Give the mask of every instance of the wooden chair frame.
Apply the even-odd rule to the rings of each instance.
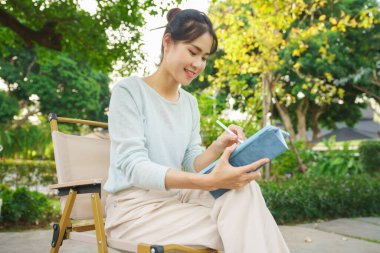
[[[104,227],[104,222],[101,203],[101,179],[87,179],[85,180],[80,180],[58,184],[50,185],[49,189],[58,191],[58,196],[67,196],[66,203],[60,219],[59,224],[53,224],[53,236],[50,253],[58,253],[64,239],[70,239],[70,232],[77,232],[96,231],[96,239],[98,251],[100,253],[108,253],[107,242]],[[137,253],[161,253],[173,251],[188,253],[216,253],[220,251],[214,249],[204,248],[195,248],[187,246],[175,244],[161,245],[154,245],[139,243],[137,246]],[[78,223],[70,218],[71,213],[77,194],[82,194],[84,193],[90,193],[93,216],[93,220],[85,222]],[[58,123],[64,123],[83,124],[92,126],[96,126],[104,128],[108,128],[108,123],[78,119],[59,117],[55,114],[51,113],[49,116],[51,131],[58,131]]]

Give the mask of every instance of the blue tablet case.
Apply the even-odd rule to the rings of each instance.
[[[268,158],[271,160],[275,158],[282,153],[289,149],[285,141],[285,138],[290,137],[288,133],[274,126],[268,125],[257,132],[237,147],[231,155],[229,159],[230,164],[236,167],[246,165],[256,161],[263,158]],[[219,189],[210,192],[215,199],[223,195],[229,189]],[[211,172],[219,160],[217,160],[201,171],[199,173],[207,174]],[[255,169],[258,170],[259,168]]]

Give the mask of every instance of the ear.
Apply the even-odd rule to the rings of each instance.
[[[164,47],[164,52],[168,50],[170,47],[172,43],[171,36],[169,33],[165,33],[167,34],[164,34],[162,41],[163,49]]]

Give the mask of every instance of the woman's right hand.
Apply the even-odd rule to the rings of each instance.
[[[220,188],[229,189],[238,189],[244,186],[253,180],[261,179],[261,172],[260,170],[253,172],[252,171],[265,164],[269,162],[269,159],[264,158],[257,161],[248,165],[239,167],[233,167],[229,162],[229,158],[231,154],[235,149],[237,145],[233,144],[232,146],[226,148],[218,162],[213,170],[210,174],[206,174],[207,179],[205,181],[207,185],[205,190],[215,190]]]

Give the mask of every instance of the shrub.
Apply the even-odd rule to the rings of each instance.
[[[331,137],[328,141],[324,141],[326,147],[329,149],[325,151],[314,151],[314,160],[309,164],[309,168],[306,172],[307,175],[312,176],[344,176],[348,174],[355,175],[364,172],[363,168],[359,160],[359,153],[355,150],[349,150],[350,142],[344,142],[342,150],[336,149],[335,144],[335,137]]]
[[[318,151],[313,164],[306,172],[307,175],[312,176],[344,176],[348,174],[354,175],[359,174],[363,172],[363,168],[359,160],[359,156],[356,150],[331,150],[329,151]]]
[[[53,207],[53,204],[49,198],[45,195],[41,193],[37,192],[30,191],[24,187],[13,190],[3,185],[0,185],[0,196],[3,200],[2,210],[0,220],[7,224],[19,224],[26,225],[39,223],[41,220],[46,222],[55,218],[59,214],[59,210]]]
[[[369,141],[364,141],[360,143],[359,149],[360,157],[360,161],[365,171],[370,172],[380,172],[380,141],[378,140],[367,140]]]
[[[56,174],[55,163],[52,161],[43,161],[21,160],[6,159],[4,160],[0,160],[0,178],[1,182],[9,186],[15,186],[17,189],[17,186],[21,185],[29,187],[39,185],[47,185],[56,183]]]
[[[300,173],[296,156],[293,150],[289,149],[289,150],[285,152],[271,162],[271,172],[272,176],[276,177],[281,176],[287,174],[295,175]],[[308,167],[311,162],[315,160],[316,152],[307,148],[304,142],[300,141],[296,141],[295,145],[303,161]],[[290,144],[289,147],[290,149]]]
[[[331,219],[341,217],[350,217],[361,216],[380,215],[380,175],[371,176],[366,174],[361,175],[337,177],[302,177],[278,181],[261,181],[260,183],[263,194],[268,206],[276,220],[280,224],[284,223],[301,222],[319,219]]]

